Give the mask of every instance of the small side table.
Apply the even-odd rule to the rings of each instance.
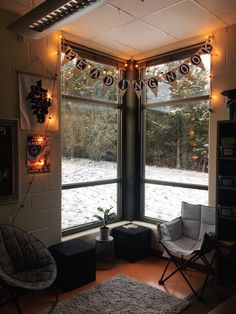
[[[78,239],[74,239],[67,241],[58,243],[49,247],[49,249],[53,256],[56,262],[57,266],[57,279],[56,281],[59,287],[66,291],[72,290],[90,282],[96,280],[96,253],[94,245],[85,242]]]
[[[112,236],[110,236],[109,235],[108,240],[101,240],[100,236],[97,236],[96,239],[96,268],[99,269],[103,270],[111,268],[114,266],[115,266],[115,260],[114,245],[114,241]]]
[[[130,223],[119,227],[112,228],[112,234],[114,238],[116,256],[117,256],[131,262],[135,262],[149,255],[150,253],[151,230],[148,228]]]

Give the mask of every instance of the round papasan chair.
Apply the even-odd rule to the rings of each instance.
[[[41,290],[50,287],[54,282],[56,278],[57,272],[56,264],[51,254],[45,245],[41,241],[31,234],[13,225],[0,224],[0,285],[7,288],[10,294],[12,300],[15,304],[19,313],[22,313],[21,309],[15,296],[14,288],[18,288],[30,290]]]

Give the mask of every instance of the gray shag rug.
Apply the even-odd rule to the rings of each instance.
[[[144,283],[139,282],[126,276],[127,275],[120,274],[87,290],[80,293],[76,296],[62,302],[58,303],[52,313],[57,314],[101,314],[128,314],[172,314],[179,313],[189,305],[189,301],[178,299],[158,289]],[[48,309],[47,309],[40,312],[40,314],[46,314]]]

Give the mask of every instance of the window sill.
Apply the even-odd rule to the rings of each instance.
[[[99,227],[95,228],[94,228],[84,231],[65,236],[62,237],[62,241],[66,241],[77,238],[94,245],[95,243],[96,236],[100,235],[99,234]],[[158,243],[157,233],[157,229],[156,224],[144,222],[142,221],[135,221],[137,220],[131,222],[151,229],[151,245],[152,249],[160,251],[160,247]],[[120,221],[115,223],[109,224],[109,228],[111,229],[125,224],[130,223],[130,221]]]

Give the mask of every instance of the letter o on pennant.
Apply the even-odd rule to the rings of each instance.
[[[112,76],[108,75],[104,77],[103,81],[104,85],[109,86],[111,86],[113,84],[114,80]]]
[[[128,87],[128,81],[124,79],[123,79],[119,81],[118,86],[121,90],[126,90]]]
[[[157,79],[153,78],[151,78],[148,80],[148,84],[149,88],[153,89],[151,88],[157,88],[158,84],[158,83]]]
[[[191,60],[192,64],[197,65],[199,65],[202,61],[200,56],[198,55],[193,55],[191,58]]]
[[[170,71],[166,73],[166,78],[168,82],[172,82],[176,80],[176,74],[172,71]]]
[[[86,60],[84,59],[78,59],[76,63],[76,67],[80,70],[84,70],[86,68],[87,64]]]
[[[98,79],[100,75],[100,71],[97,69],[92,69],[89,73],[90,77],[93,79]]]
[[[212,46],[209,44],[203,44],[205,45],[201,46],[201,52],[204,53],[210,53],[212,50]]]
[[[189,66],[186,64],[182,64],[181,66],[180,64],[179,70],[181,74],[188,74],[190,70]]]
[[[134,89],[137,91],[139,91],[143,89],[143,85],[144,85],[142,81],[140,80],[136,80],[134,83]]]

